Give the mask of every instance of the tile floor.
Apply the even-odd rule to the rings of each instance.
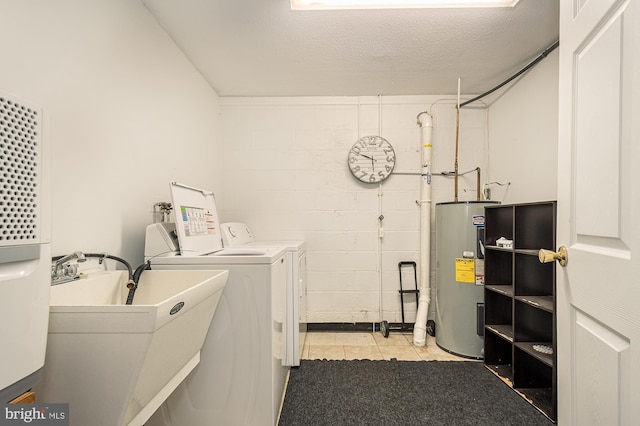
[[[395,332],[391,331],[386,339],[380,332],[308,332],[302,354],[302,359],[353,360],[359,359],[378,360],[389,360],[393,358],[404,361],[427,361],[431,360],[450,361],[469,361],[469,359],[459,357],[448,353],[437,346],[434,337],[427,335],[427,345],[423,347],[417,347],[412,344],[413,336],[411,332]]]

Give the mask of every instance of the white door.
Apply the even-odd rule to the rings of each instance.
[[[560,109],[557,242],[568,248],[568,265],[557,268],[558,425],[640,425],[640,0],[560,0]]]

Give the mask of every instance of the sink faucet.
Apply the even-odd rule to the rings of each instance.
[[[77,270],[78,268],[77,264],[73,265],[68,263],[77,258],[76,262],[79,263],[86,261],[85,255],[81,251],[76,251],[65,256],[55,257],[52,259],[53,263],[51,272],[52,284],[58,284],[70,281],[78,278],[78,274]]]
[[[55,268],[57,269],[61,268],[63,264],[68,262],[74,259],[78,259],[77,262],[82,262],[86,261],[86,257],[83,253],[79,251],[76,251],[72,253],[65,256],[63,256],[55,260]]]

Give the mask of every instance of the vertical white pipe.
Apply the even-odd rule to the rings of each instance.
[[[421,127],[422,157],[422,163],[420,194],[420,252],[419,256],[420,274],[419,301],[413,333],[413,342],[415,346],[425,346],[426,342],[426,329],[427,317],[430,300],[430,252],[431,216],[431,166],[432,134],[433,124],[431,115],[423,111],[418,117],[418,121]]]
[[[382,212],[382,199],[383,195],[382,186],[382,181],[378,185],[378,229],[377,252],[377,265],[376,265],[378,277],[379,297],[379,320],[381,323],[384,319],[383,293],[382,262],[382,239],[383,235]],[[378,136],[381,136],[382,130],[382,96],[378,94]]]
[[[377,266],[376,264],[378,278],[379,296],[379,322],[384,321],[383,290],[382,263],[382,248],[383,238],[382,209],[382,200],[383,194],[382,187],[382,183],[378,183],[378,228],[377,251]]]

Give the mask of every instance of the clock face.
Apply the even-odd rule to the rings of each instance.
[[[396,159],[394,150],[390,143],[385,139],[379,136],[364,136],[357,141],[351,148],[348,154],[348,163],[351,173],[359,180],[366,183],[377,183],[382,181],[389,177],[394,168]]]

